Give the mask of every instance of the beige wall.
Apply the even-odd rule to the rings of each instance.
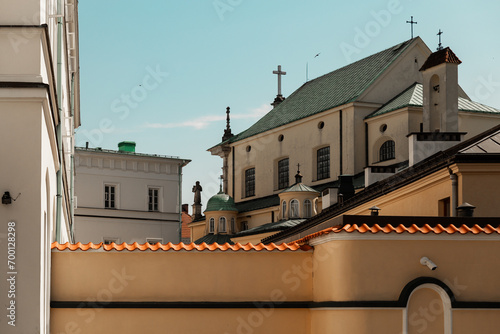
[[[481,113],[463,112],[459,112],[459,127],[460,131],[468,133],[464,137],[465,141],[466,140],[495,126],[496,125],[500,124],[500,116],[496,115]]]
[[[500,207],[492,204],[496,201],[495,196],[500,188],[500,167],[498,163],[483,163],[481,164],[458,164],[459,198],[458,204],[465,202],[477,206],[473,214],[478,217],[500,217]]]
[[[314,297],[315,301],[387,300],[392,301],[397,300],[404,286],[415,278],[422,277],[434,277],[446,283],[453,291],[458,301],[500,301],[500,290],[495,286],[500,278],[500,261],[497,255],[500,251],[500,243],[496,240],[489,241],[465,240],[452,241],[453,236],[438,238],[434,240],[418,240],[419,234],[415,238],[409,237],[404,240],[389,240],[382,238],[378,240],[341,240],[315,246]],[[438,267],[434,272],[418,262],[424,255],[432,260]],[[346,285],[348,281],[350,288],[338,288]],[[428,239],[434,238],[429,234]]]
[[[232,177],[229,178],[229,194],[238,202],[245,199],[244,194],[244,170],[255,166],[256,174],[256,195],[247,199],[252,199],[279,193],[281,190],[277,189],[277,161],[283,158],[289,157],[289,185],[295,183],[294,176],[297,170],[297,166],[299,162],[304,184],[312,185],[336,180],[339,174],[339,117],[338,110],[334,109],[281,127],[259,135],[234,143],[235,164],[233,168],[232,153],[229,158],[229,170],[231,175],[234,167],[235,185],[235,195],[232,194]],[[330,145],[330,179],[323,180],[316,182],[316,149]],[[323,120],[324,124],[324,129],[319,129],[317,124]],[[282,142],[277,141],[279,136],[283,134],[284,138]],[[245,151],[248,145],[252,147],[250,152]]]
[[[318,309],[316,310],[311,310],[311,334],[337,333],[378,334],[400,334],[402,331],[402,309],[341,309],[335,310],[329,309]]]
[[[294,333],[309,334],[309,310],[305,309],[292,310],[284,309],[269,309],[264,308],[260,309],[114,309],[97,310],[93,309],[52,309],[52,320],[51,333],[89,333],[130,334],[160,332],[181,334],[229,334],[252,333],[268,333],[285,334]]]
[[[472,333],[491,334],[498,333],[498,329],[500,328],[500,310],[481,310],[453,310],[453,334],[467,334]]]
[[[206,225],[205,221],[201,222],[197,222],[190,224],[189,225],[189,226],[191,230],[191,238],[192,242],[193,242],[206,235]]]
[[[237,233],[234,231],[232,231],[231,220],[234,219],[235,230],[239,229],[236,225],[236,219],[237,211],[205,211],[205,222],[206,226],[205,230],[204,235],[209,233],[209,223],[211,218],[215,219],[214,220],[214,232],[210,232],[216,234],[220,233],[227,234]],[[220,218],[224,217],[226,222],[226,230],[224,231],[220,230]]]
[[[451,309],[450,300],[439,286],[431,284],[421,285],[411,292],[407,305],[387,308],[348,307],[298,308],[274,308],[282,302],[301,301],[326,302],[351,301],[397,301],[403,288],[414,279],[421,277],[432,277],[444,282],[453,292],[458,302],[489,301],[497,303],[500,299],[500,291],[497,287],[500,276],[500,264],[497,255],[500,251],[498,236],[451,235],[429,236],[385,234],[367,235],[341,233],[314,239],[314,251],[257,252],[163,251],[152,252],[56,251],[52,252],[53,264],[52,301],[81,301],[83,306],[75,309],[51,309],[52,331],[56,333],[83,333],[106,330],[111,333],[136,333],[167,327],[175,333],[287,333],[291,332],[316,334],[331,333],[407,333],[402,330],[407,326],[410,333],[451,333],[445,330],[453,325],[457,333],[472,333],[476,327],[480,333],[492,333],[500,311],[479,309]],[[137,302],[167,302],[171,301],[194,302],[256,302],[257,308],[248,309],[104,309],[92,307],[92,303],[103,304],[120,301]],[[438,267],[434,272],[419,263],[422,256],[428,256]],[[429,314],[423,314],[421,310],[428,310]]]
[[[125,289],[113,295],[113,301],[257,301],[268,300],[274,289],[281,289],[287,301],[309,300],[312,293],[312,276],[310,272],[295,290],[283,288],[283,275],[293,276],[293,265],[312,258],[312,252],[299,251],[295,252],[242,252],[219,252],[199,251],[187,252],[114,252],[76,252],[52,252],[52,299],[57,301],[85,300],[89,296],[98,296],[101,290],[108,288],[108,284],[116,284],[115,273],[124,273],[131,276]]]

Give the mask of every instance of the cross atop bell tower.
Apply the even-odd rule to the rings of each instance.
[[[443,33],[440,28],[439,31],[437,35],[439,36],[439,42],[437,50],[438,50],[438,51],[443,49],[441,41],[441,36]]]
[[[275,107],[279,104],[284,101],[285,98],[282,96],[281,91],[281,76],[286,74],[287,73],[281,70],[281,65],[278,65],[278,69],[277,71],[273,71],[273,74],[276,74],[278,77],[278,93],[273,103],[270,104],[274,107]]]

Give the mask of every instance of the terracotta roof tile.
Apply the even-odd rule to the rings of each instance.
[[[291,243],[289,245],[297,244],[302,245],[307,241],[318,237],[332,233],[352,233],[357,232],[362,234],[369,233],[373,234],[380,233],[388,234],[393,233],[401,234],[405,233],[412,234],[420,233],[425,234],[462,234],[462,235],[471,233],[475,235],[480,234],[500,234],[500,226],[494,227],[488,224],[484,227],[477,225],[470,227],[466,225],[462,225],[458,227],[454,225],[445,226],[438,224],[435,226],[431,226],[427,224],[421,227],[414,224],[408,227],[401,224],[396,226],[389,224],[382,226],[375,224],[371,226],[364,224],[360,225],[354,224],[346,224],[343,226],[336,226],[330,227],[302,238]]]
[[[94,250],[100,250],[109,251],[113,250],[120,251],[126,250],[130,251],[134,251],[138,250],[143,251],[149,250],[154,251],[182,251],[180,250],[189,251],[195,250],[200,251],[206,250],[213,251],[219,250],[222,251],[239,251],[237,250],[250,251],[252,250],[257,251],[284,251],[288,250],[293,251],[302,250],[306,251],[312,248],[306,245],[302,246],[296,243],[284,244],[285,243],[277,245],[273,243],[267,244],[266,245],[261,243],[254,245],[249,243],[243,245],[239,243],[233,245],[227,244],[209,244],[203,243],[198,245],[193,243],[187,244],[182,243],[176,244],[171,243],[163,244],[156,244],[152,245],[148,243],[142,244],[135,243],[131,244],[121,243],[123,244],[105,244],[101,243],[95,244],[91,243],[85,244],[80,243],[74,244],[67,243],[61,244],[53,242],[50,249],[62,251],[67,250],[74,251],[79,250],[83,251]]]
[[[463,63],[460,60],[449,47],[445,48],[437,51],[431,54],[427,59],[419,71],[423,71],[429,68],[439,65],[443,63],[450,63],[459,64]]]

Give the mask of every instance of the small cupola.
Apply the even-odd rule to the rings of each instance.
[[[280,207],[279,211],[281,220],[306,219],[311,217],[317,214],[316,205],[317,200],[320,193],[314,189],[302,183],[303,176],[300,171],[300,165],[298,165],[298,169],[296,175],[295,174],[296,183],[288,188],[279,193],[280,203]]]
[[[236,219],[238,212],[234,201],[232,197],[224,193],[221,188],[218,194],[213,196],[208,200],[205,211],[204,211],[206,223],[206,229],[205,234],[226,234],[228,235],[237,233]]]

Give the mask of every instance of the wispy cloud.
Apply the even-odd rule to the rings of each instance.
[[[226,119],[226,114],[220,115],[209,115],[200,117],[190,120],[182,122],[172,123],[146,123],[144,127],[151,128],[163,128],[161,129],[170,128],[189,127],[193,128],[197,130],[203,129],[207,127],[212,123],[222,121]],[[241,114],[242,113],[231,113],[230,116],[231,119],[243,119],[260,118],[272,109],[269,105],[264,104],[256,108],[249,110],[249,112]]]

